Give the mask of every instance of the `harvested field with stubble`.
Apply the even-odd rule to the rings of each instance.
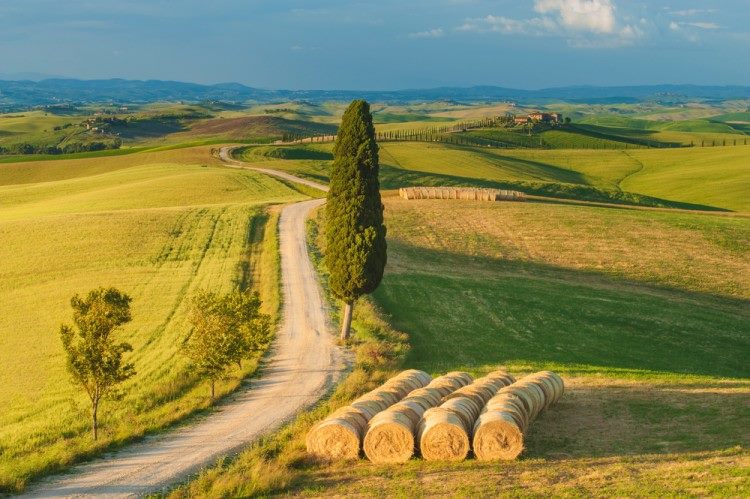
[[[265,310],[274,315],[278,308],[277,249],[266,244],[266,228],[272,237],[276,211],[266,203],[300,200],[305,196],[268,177],[248,171],[235,172],[215,165],[208,148],[193,148],[109,158],[33,162],[0,165],[0,293],[0,438],[0,490],[21,490],[29,478],[58,469],[112,445],[117,446],[133,437],[152,432],[210,405],[206,388],[189,369],[187,359],[177,351],[188,329],[187,304],[193,292],[204,287],[226,292],[238,285],[264,290]],[[70,384],[58,331],[61,322],[71,322],[70,297],[99,286],[115,286],[132,296],[132,322],[117,336],[132,343],[134,352],[126,356],[135,363],[137,375],[122,386],[124,398],[119,404],[104,402],[100,440],[94,444],[89,436],[89,409],[84,394]],[[217,385],[220,396],[240,385],[242,375],[252,374],[257,363],[251,359],[235,376]]]

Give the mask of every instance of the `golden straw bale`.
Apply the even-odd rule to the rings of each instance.
[[[506,399],[494,401],[491,405],[489,402],[485,412],[500,412],[508,414],[512,417],[522,432],[525,433],[528,427],[528,419],[526,414],[522,407],[511,400]]]
[[[391,410],[400,412],[408,416],[416,428],[425,410],[424,406],[412,398],[407,400],[403,400],[393,406]]]
[[[463,386],[470,384],[474,381],[473,377],[469,373],[461,371],[452,371],[437,379],[445,378],[452,379],[459,379]]]
[[[383,410],[380,404],[374,401],[370,400],[359,400],[351,404],[351,407],[355,408],[361,412],[366,417],[368,421],[378,413]]]
[[[459,461],[465,459],[470,449],[470,440],[465,426],[461,418],[454,412],[441,407],[427,410],[419,427],[418,438],[420,453],[425,460]]]
[[[564,392],[564,383],[561,377],[557,373],[550,371],[542,371],[534,374],[538,376],[542,376],[551,381],[555,386],[555,395],[554,399],[550,405],[556,404],[562,396]]]
[[[518,395],[511,393],[499,393],[488,402],[483,409],[482,412],[496,411],[505,409],[508,404],[512,405],[521,416],[522,421],[521,422],[522,430],[525,431],[530,422],[530,414],[522,400]]]
[[[308,453],[326,459],[353,459],[358,457],[363,439],[368,429],[368,422],[384,410],[401,400],[411,392],[420,389],[430,383],[432,379],[430,375],[423,371],[412,369],[401,372],[389,379],[384,384],[360,397],[349,405],[339,409],[309,431],[306,440]],[[423,412],[411,413],[412,423],[415,427]],[[439,401],[439,393],[428,391],[428,395]]]
[[[405,462],[414,454],[414,434],[415,428],[409,417],[402,413],[388,410],[378,414],[370,423],[370,427],[364,439],[363,447],[365,454],[369,460],[375,463],[394,463]]]
[[[482,461],[497,460],[513,460],[523,451],[523,433],[511,415],[507,413],[496,411],[489,411],[482,414],[476,422],[472,443],[472,448],[477,459]]]
[[[481,411],[481,407],[468,397],[459,397],[450,399],[440,405],[440,408],[454,412],[462,421],[468,433],[472,429],[475,421],[478,417]]]
[[[364,436],[368,426],[368,418],[357,408],[350,406],[344,406],[333,412],[326,420],[331,419],[342,418],[348,421],[356,427],[360,436]]]
[[[413,399],[417,402],[427,404],[426,409],[439,405],[442,399],[442,397],[439,390],[428,386],[428,387],[423,388],[410,392],[406,399],[410,400]]]
[[[361,437],[357,427],[347,419],[341,418],[334,418],[325,420],[313,428],[306,436],[307,452],[321,459],[332,460],[350,460],[359,458]]]

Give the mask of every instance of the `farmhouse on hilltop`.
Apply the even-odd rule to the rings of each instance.
[[[558,124],[562,122],[562,116],[558,113],[551,113],[536,112],[523,116],[514,116],[514,123],[517,125],[521,124],[525,124],[529,122],[535,123]]]
[[[560,118],[561,118],[560,114],[556,113],[547,113],[537,112],[529,114],[529,118],[534,122],[551,123],[555,124],[560,122]]]

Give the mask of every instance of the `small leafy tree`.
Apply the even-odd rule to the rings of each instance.
[[[64,324],[60,327],[60,335],[67,358],[67,368],[74,383],[83,388],[91,400],[92,433],[95,441],[98,437],[98,411],[101,401],[106,397],[115,395],[115,387],[135,374],[134,364],[123,362],[123,353],[133,350],[131,345],[124,342],[120,343],[114,342],[113,333],[124,324],[130,322],[130,297],[114,288],[100,288],[89,292],[85,299],[75,295],[71,300],[75,328]]]
[[[374,291],[382,279],[387,258],[386,228],[383,222],[383,207],[379,190],[379,165],[378,150],[369,104],[363,100],[354,100],[344,113],[334,148],[334,160],[331,168],[330,183],[326,206],[326,246],[325,261],[330,272],[329,283],[331,292],[345,304],[340,337],[345,341],[349,336],[354,302],[362,295]]]
[[[189,318],[193,327],[192,332],[183,345],[184,353],[192,362],[200,375],[210,382],[211,399],[215,399],[215,384],[217,380],[226,378],[232,365],[241,366],[242,360],[267,347],[271,340],[270,317],[260,313],[260,300],[257,293],[250,294],[237,291],[224,295],[202,290],[193,297]]]

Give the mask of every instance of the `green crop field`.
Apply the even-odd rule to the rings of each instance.
[[[305,197],[274,179],[248,171],[236,171],[217,166],[205,147],[105,158],[0,164],[0,257],[3,263],[0,273],[0,406],[0,489],[19,490],[30,477],[61,468],[85,456],[161,427],[209,405],[207,389],[187,368],[187,360],[177,352],[186,331],[186,301],[197,288],[223,291],[239,284],[264,287],[269,312],[279,302],[273,291],[276,270],[260,250],[270,204],[299,200]],[[68,382],[58,330],[61,322],[71,322],[70,297],[99,286],[115,286],[133,296],[133,320],[120,335],[132,343],[137,375],[123,386],[124,401],[104,405],[102,438],[95,444],[90,440],[86,398]],[[241,383],[237,377],[221,385],[224,394]],[[254,371],[253,361],[244,366],[244,374]]]
[[[413,185],[436,185],[502,187],[517,188],[528,193],[587,200],[624,202],[657,206],[750,211],[750,170],[746,167],[750,160],[750,146],[699,148],[603,150],[579,149],[574,150],[504,149],[458,146],[420,142],[385,142],[380,144],[381,170],[381,185],[387,189]],[[257,165],[288,171],[310,179],[327,181],[330,162],[331,144],[314,144],[302,146],[277,146],[249,147],[237,152],[241,159]]]

